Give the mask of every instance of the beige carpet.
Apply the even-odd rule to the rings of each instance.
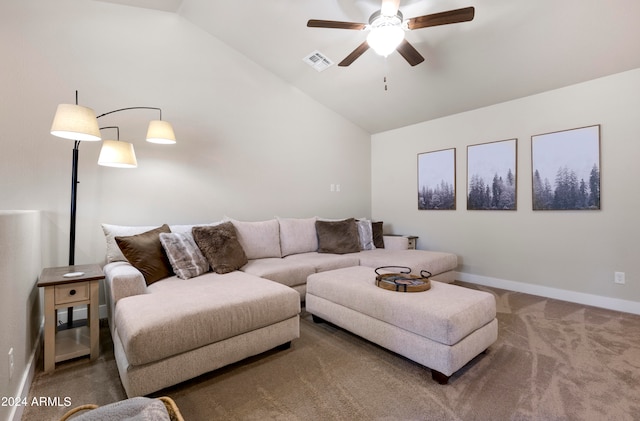
[[[523,294],[459,283],[465,286],[490,291],[496,296],[499,324],[499,339],[486,353],[479,356],[453,376],[448,385],[440,385],[432,381],[429,370],[333,326],[313,323],[309,314],[303,313],[300,337],[289,350],[263,354],[160,392],[156,396],[168,395],[174,399],[186,420],[549,420],[640,420],[640,316],[589,307]],[[53,374],[37,373],[28,398],[46,396],[69,397],[73,407],[88,403],[103,405],[125,398],[115,365],[108,329],[103,328],[101,334],[101,357],[91,364],[87,358],[60,364]],[[22,420],[56,420],[70,408],[54,406],[28,406]]]

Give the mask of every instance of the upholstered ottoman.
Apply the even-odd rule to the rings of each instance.
[[[488,293],[439,282],[431,282],[431,289],[423,292],[406,293],[391,291],[375,286],[375,272],[373,268],[359,266],[312,274],[307,278],[306,309],[317,322],[324,320],[332,323],[431,369],[433,379],[445,385],[450,376],[487,348],[497,340],[497,324],[495,298]]]

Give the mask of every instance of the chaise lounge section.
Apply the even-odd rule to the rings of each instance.
[[[300,303],[298,294],[286,286],[237,271],[225,274],[210,272],[196,278],[182,280],[174,277],[148,285],[146,293],[120,299],[115,308],[115,316],[111,325],[115,356],[120,376],[128,397],[145,395],[246,358],[278,347],[287,348],[291,341],[299,337],[299,323]]]

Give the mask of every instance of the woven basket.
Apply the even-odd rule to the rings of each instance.
[[[420,276],[411,274],[411,269],[407,267],[395,266],[383,266],[375,269],[376,275],[376,286],[388,290],[402,292],[420,292],[428,290],[431,288],[431,283],[429,279],[431,273],[425,270],[421,270]],[[391,273],[380,273],[379,270],[384,269],[389,269],[391,268],[402,269],[401,272]]]
[[[173,400],[169,397],[161,397],[157,399],[162,401],[170,417],[170,421],[185,421],[181,414],[177,406]],[[59,421],[65,421],[69,420],[72,416],[82,411],[87,410],[91,410],[99,408],[99,406],[94,404],[85,404],[72,409],[67,412],[63,416]]]

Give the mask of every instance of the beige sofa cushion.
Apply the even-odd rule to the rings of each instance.
[[[419,275],[421,270],[426,270],[435,275],[452,270],[454,270],[458,267],[457,255],[451,253],[408,249],[403,250],[381,249],[375,249],[373,250],[365,250],[358,253],[359,261],[359,265],[374,268],[383,266],[396,265],[403,266],[411,268],[413,274]]]
[[[128,360],[133,365],[139,365],[159,360],[291,318],[300,313],[300,297],[296,291],[283,285],[242,272],[236,271],[226,274],[209,273],[187,280],[171,277],[155,283],[147,288],[150,293],[123,298],[117,304],[115,310],[115,324]]]
[[[358,266],[359,262],[358,253],[346,254],[342,255],[322,253],[314,252],[309,253],[295,254],[283,258],[287,262],[295,262],[299,264],[304,264],[313,267],[316,272],[326,271],[354,266]]]
[[[316,218],[312,218],[278,218],[280,229],[280,236],[281,252],[283,257],[293,254],[312,252],[318,251],[318,241],[315,224]]]
[[[139,234],[158,228],[158,226],[127,226],[107,224],[102,224],[102,228],[105,236],[107,246],[106,253],[106,257],[107,263],[110,263],[120,261],[126,262],[127,260],[122,253],[122,252],[116,242],[115,237],[118,236],[130,236]]]
[[[375,285],[375,271],[371,268],[359,266],[311,275],[307,282],[307,293],[327,300],[416,334],[446,345],[453,345],[479,328],[491,322],[496,316],[495,298],[490,293],[432,281],[430,290],[412,293],[396,292],[380,288]]]
[[[265,221],[251,222],[239,221],[230,219],[237,231],[238,239],[244,250],[249,260],[255,259],[275,257],[281,257],[279,226],[278,220],[274,219]]]
[[[308,276],[316,272],[313,265],[303,262],[296,262],[288,259],[278,258],[265,258],[263,259],[251,260],[244,266],[240,270],[244,272],[280,283],[291,287],[303,284],[305,284]]]

